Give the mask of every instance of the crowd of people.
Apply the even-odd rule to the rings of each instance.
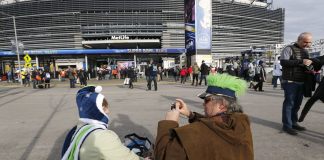
[[[108,128],[108,124],[111,120],[109,116],[110,112],[110,105],[104,95],[100,94],[102,87],[86,86],[89,75],[86,71],[69,67],[58,71],[59,79],[63,81],[69,78],[70,88],[74,88],[78,80],[83,87],[77,93],[76,100],[80,118],[77,125],[67,135],[62,152],[62,159],[147,159],[167,160],[172,159],[180,160],[185,159],[204,159],[209,160],[216,159],[249,160],[254,158],[252,135],[249,118],[243,111],[242,107],[237,101],[239,95],[245,92],[248,87],[257,91],[263,92],[263,84],[267,78],[264,60],[242,59],[237,58],[227,58],[222,68],[210,67],[203,60],[200,66],[195,62],[192,66],[177,66],[168,69],[164,69],[153,61],[149,62],[144,71],[147,82],[147,90],[158,90],[157,82],[169,76],[173,76],[174,81],[183,84],[190,81],[192,86],[204,85],[208,87],[205,92],[199,95],[203,102],[204,114],[192,112],[182,99],[176,99],[174,105],[166,114],[165,119],[160,121],[157,126],[157,135],[155,143],[154,154],[150,157],[141,157],[133,152],[123,144],[116,133]],[[279,57],[274,62],[272,74],[272,85],[275,90],[279,84],[284,93],[284,100],[282,106],[282,130],[290,135],[297,135],[299,131],[305,131],[306,127],[301,126],[298,122],[303,122],[309,111],[317,100],[324,102],[324,79],[318,79],[318,73],[324,65],[324,56],[311,58],[306,50],[312,42],[312,33],[304,32],[299,35],[296,43],[286,46]],[[31,81],[33,88],[50,88],[52,73],[47,70],[29,68],[13,74],[9,71],[7,75],[10,82],[15,75],[21,76],[24,86],[30,86]],[[134,87],[133,83],[137,80],[138,70],[131,66],[122,68],[105,65],[97,68],[97,80],[112,79],[126,79],[130,89]],[[188,118],[188,125],[179,126],[179,119],[180,115]],[[300,117],[298,114],[304,97],[310,97],[303,108]]]

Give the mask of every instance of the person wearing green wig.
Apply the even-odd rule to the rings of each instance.
[[[195,112],[191,112],[186,103],[180,99],[176,99],[175,108],[166,113],[166,118],[158,123],[158,128],[154,154],[156,160],[242,160],[254,160],[252,135],[248,116],[244,114],[242,108],[237,102],[237,96],[243,93],[245,93],[247,86],[246,82],[236,77],[225,74],[219,74],[215,75],[211,75],[207,77],[208,86],[206,91],[197,96],[203,99],[204,115]],[[189,124],[179,127],[179,115],[183,115],[189,118]]]

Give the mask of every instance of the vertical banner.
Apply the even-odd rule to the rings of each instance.
[[[185,0],[185,37],[185,45],[187,53],[185,54],[190,55],[195,54],[196,48],[196,44],[195,35],[196,37],[195,30],[195,0]]]
[[[211,54],[212,44],[212,0],[185,0],[185,43],[187,51],[187,55],[204,54]]]
[[[197,4],[196,5],[196,44],[197,54],[209,54],[211,53],[212,43],[211,44],[212,38],[212,0],[196,0]]]

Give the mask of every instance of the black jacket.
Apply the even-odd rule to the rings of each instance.
[[[202,63],[200,68],[201,70],[201,75],[208,75],[209,74],[209,70],[208,66],[204,63]]]
[[[305,75],[306,68],[304,64],[303,63],[303,59],[309,59],[309,57],[308,53],[305,49],[301,48],[296,44],[292,45],[286,47],[290,47],[292,50],[291,56],[290,56],[289,60],[285,59],[281,59],[280,64],[281,62],[282,68],[282,78],[283,80],[287,80],[299,82],[304,82],[306,79],[306,73]]]

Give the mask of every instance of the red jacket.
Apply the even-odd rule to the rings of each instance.
[[[181,76],[186,76],[187,75],[187,71],[184,67],[182,70],[181,68],[180,75]]]

